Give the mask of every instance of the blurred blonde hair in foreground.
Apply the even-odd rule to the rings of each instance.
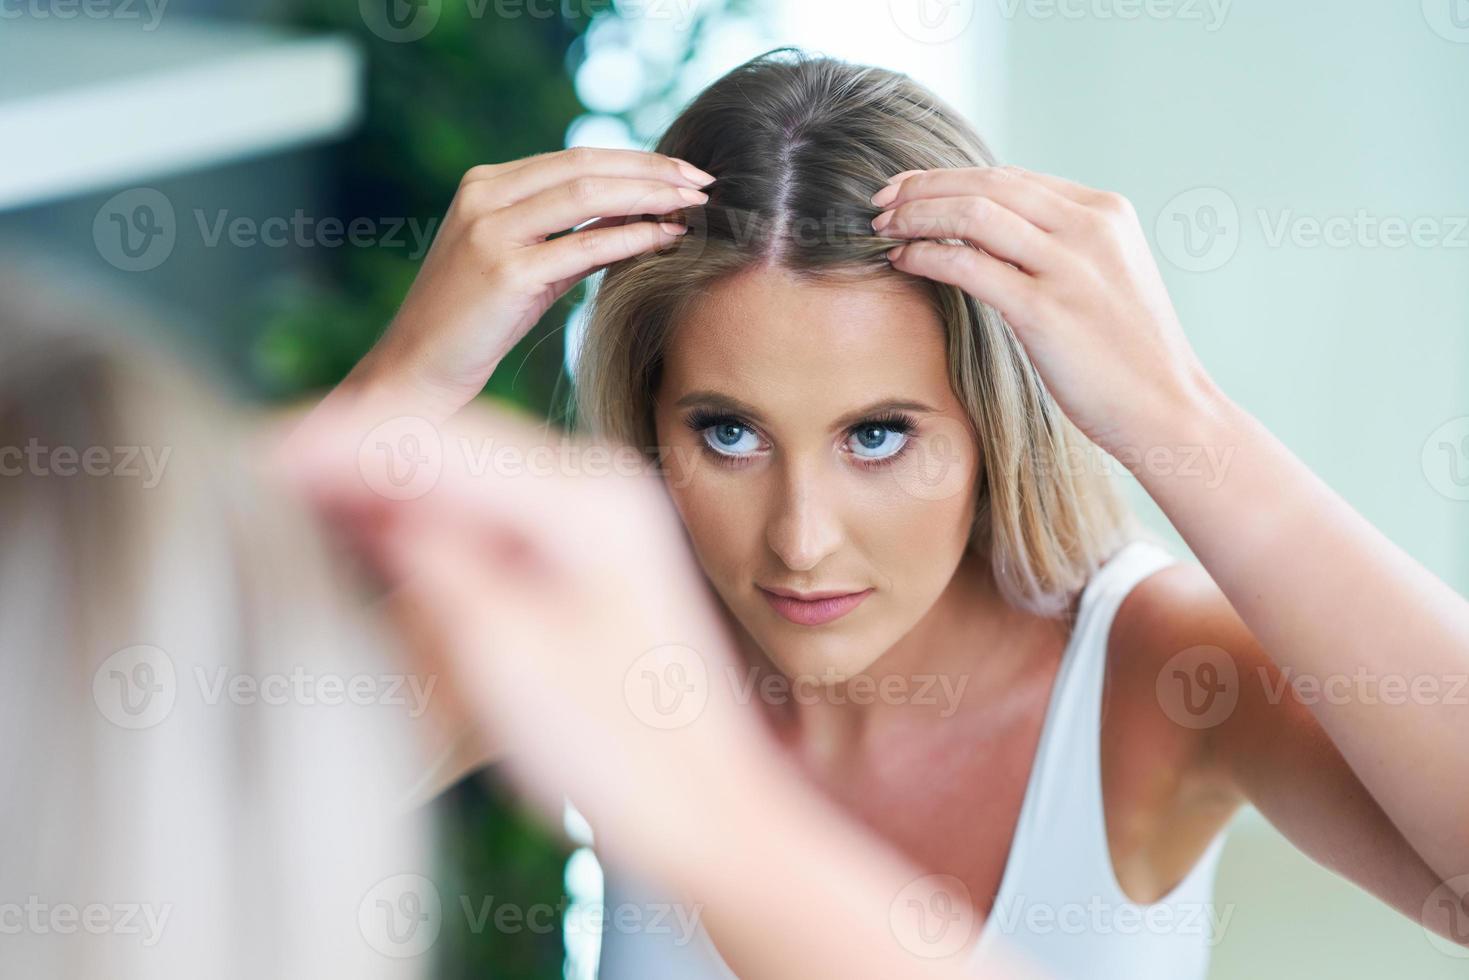
[[[0,650],[7,671],[0,693],[0,795],[5,839],[0,914],[7,975],[40,978],[408,977],[421,974],[422,957],[396,958],[388,916],[404,892],[382,884],[406,873],[431,873],[430,813],[398,805],[421,769],[404,707],[331,696],[336,685],[400,673],[310,517],[267,487],[251,472],[244,416],[174,363],[107,324],[105,334],[43,303],[18,304],[10,287],[0,314]],[[315,696],[289,695],[293,674],[316,681]]]

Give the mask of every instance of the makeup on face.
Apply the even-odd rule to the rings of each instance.
[[[773,609],[781,616],[793,623],[805,626],[821,626],[844,616],[860,605],[874,590],[870,588],[864,590],[844,593],[831,591],[802,594],[791,592],[785,594],[758,585],[758,589]]]

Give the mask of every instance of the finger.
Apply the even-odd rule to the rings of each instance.
[[[696,189],[647,180],[583,176],[537,193],[497,212],[493,219],[494,224],[507,239],[525,244],[541,241],[550,235],[600,217],[648,215],[667,215],[708,202],[708,195]]]
[[[484,533],[496,548],[525,562],[527,574],[591,567],[638,551],[638,547],[673,533],[676,519],[647,458],[636,448],[563,435],[546,423],[534,425],[477,406],[462,412],[443,427],[441,438],[442,469],[431,490],[402,504],[419,513],[415,516],[465,534]]]
[[[972,247],[925,241],[914,241],[898,247],[888,254],[893,267],[908,273],[956,286],[1000,312],[1011,323],[1032,323],[1040,286],[1036,280],[995,257]]]
[[[1085,206],[1092,206],[1103,192],[1097,189],[1054,175],[1033,171],[1025,171],[1033,180],[1075,203]]]
[[[640,216],[620,215],[616,216],[600,217],[580,225],[576,226],[576,230],[587,230],[608,227],[617,227],[634,221],[643,220]]]
[[[917,172],[895,184],[890,191],[873,196],[873,203],[888,210],[908,202],[922,199],[982,195],[993,199],[1046,231],[1055,231],[1068,227],[1080,218],[1083,207],[1018,169],[995,167],[951,168]]]
[[[676,241],[687,232],[688,226],[672,222],[632,221],[624,224],[579,230],[527,248],[522,252],[534,261],[541,277],[552,283],[558,297],[580,279],[612,263]]]
[[[614,216],[598,218],[577,226],[573,231],[581,231],[620,227],[628,224],[648,220],[640,216]],[[600,271],[609,263],[601,263],[572,274],[554,282],[550,287],[557,298],[563,295],[578,282],[590,275]],[[676,238],[686,233],[688,226],[677,222],[654,222]]]
[[[461,184],[484,183],[491,192],[496,206],[503,207],[552,187],[569,182],[579,176],[619,177],[653,180],[697,189],[713,181],[713,176],[688,163],[662,154],[637,150],[579,147],[530,157],[504,164],[478,166],[467,172]]]
[[[967,197],[927,198],[911,201],[881,215],[874,222],[874,230],[891,238],[962,239],[972,242],[990,254],[1032,272],[1047,271],[1055,266],[1059,254],[1055,240],[1034,224],[990,198],[971,195]]]
[[[379,514],[391,509],[394,523],[409,519],[425,524],[451,526],[460,534],[485,536],[493,547],[509,550],[541,547],[546,568],[570,568],[613,555],[632,538],[673,534],[675,520],[649,460],[636,448],[565,436],[547,422],[530,420],[489,404],[471,405],[440,426],[421,418],[404,418],[396,405],[357,400],[319,408],[308,422],[293,433],[290,453],[277,464],[290,470],[290,480],[321,509],[340,514],[342,522],[368,534],[383,524]],[[394,481],[411,461],[420,480],[405,500]],[[515,529],[537,528],[536,536]]]

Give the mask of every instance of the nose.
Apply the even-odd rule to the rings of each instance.
[[[823,481],[813,466],[787,462],[783,479],[776,483],[777,498],[767,529],[767,544],[788,568],[794,571],[807,571],[814,568],[824,559],[838,550],[845,538],[838,509],[831,504],[837,488]]]

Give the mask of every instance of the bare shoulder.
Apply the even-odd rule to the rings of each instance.
[[[1228,639],[1244,626],[1226,597],[1205,569],[1195,561],[1185,557],[1143,579],[1127,594],[1117,612],[1110,639],[1139,655],[1150,649],[1156,654],[1175,642],[1205,642],[1211,639]]]
[[[1265,659],[1252,634],[1206,569],[1186,557],[1146,577],[1130,590],[1118,608],[1108,638],[1108,697],[1122,700],[1139,725],[1175,747],[1179,756],[1199,765],[1207,761],[1221,726],[1211,713],[1220,713],[1209,697],[1228,681],[1220,675],[1249,668],[1253,661]]]

